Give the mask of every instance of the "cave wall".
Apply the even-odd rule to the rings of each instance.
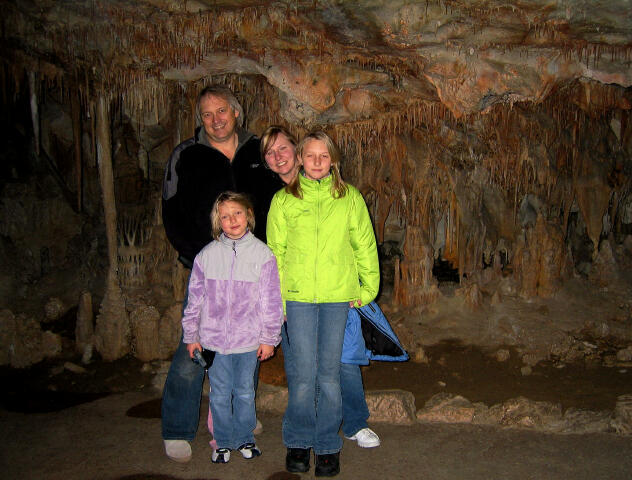
[[[526,298],[553,296],[573,274],[584,276],[598,286],[618,281],[630,261],[632,210],[630,191],[632,128],[628,119],[632,101],[632,23],[623,2],[535,2],[511,5],[497,2],[359,2],[353,7],[342,2],[129,2],[9,2],[0,57],[4,127],[21,147],[5,148],[0,208],[1,257],[7,265],[1,307],[32,312],[50,296],[58,296],[71,306],[83,289],[95,292],[99,302],[106,293],[108,264],[99,168],[97,104],[106,104],[116,207],[117,280],[128,314],[149,305],[164,311],[183,298],[184,275],[159,221],[162,173],[171,149],[193,133],[195,98],[206,84],[222,83],[233,89],[244,106],[247,128],[258,134],[272,123],[284,124],[299,136],[313,128],[324,128],[335,138],[344,153],[343,176],[362,191],[370,209],[381,252],[383,291],[399,308],[422,308],[439,298],[437,264],[448,265],[473,309],[487,297],[518,296]]]

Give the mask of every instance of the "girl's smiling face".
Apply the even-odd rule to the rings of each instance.
[[[218,206],[218,211],[222,230],[227,237],[231,239],[239,239],[245,234],[248,227],[247,212],[245,208],[239,203],[232,201],[225,201]]]
[[[305,143],[302,150],[301,161],[304,169],[305,175],[308,179],[315,180],[319,180],[329,175],[331,166],[331,157],[326,145],[322,140],[313,139]]]

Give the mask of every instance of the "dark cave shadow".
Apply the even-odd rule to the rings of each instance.
[[[0,404],[5,410],[17,413],[48,413],[58,411],[85,403],[94,401],[109,395],[111,393],[89,393],[59,392],[47,390],[41,391],[22,391],[4,392],[0,397]]]
[[[145,401],[131,407],[126,412],[126,416],[133,418],[154,419],[161,419],[161,398],[156,398],[151,400]],[[200,416],[207,416],[209,399],[207,395],[203,395],[201,398],[200,407]]]

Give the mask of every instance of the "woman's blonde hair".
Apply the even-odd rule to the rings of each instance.
[[[285,127],[278,125],[272,125],[265,130],[261,136],[260,145],[260,153],[263,163],[267,166],[265,159],[265,155],[275,142],[280,134],[284,135],[291,144],[296,148],[298,142],[295,136]]]
[[[254,232],[255,224],[255,220],[253,206],[251,202],[245,194],[227,191],[220,194],[217,198],[212,208],[210,216],[212,227],[212,237],[217,240],[223,232],[221,225],[221,221],[219,213],[219,208],[221,204],[230,201],[240,204],[246,211],[248,229],[252,232]]]
[[[296,148],[296,154],[302,165],[302,156],[304,147],[307,142],[314,140],[323,141],[330,155],[331,163],[331,168],[330,173],[332,177],[331,191],[333,198],[343,198],[347,192],[347,185],[342,179],[340,172],[341,153],[337,146],[330,136],[323,131],[319,130],[308,133],[298,144]],[[300,185],[300,173],[285,188],[287,192],[298,198],[303,197]]]

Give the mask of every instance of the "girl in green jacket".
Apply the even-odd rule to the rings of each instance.
[[[286,467],[289,472],[303,472],[309,470],[310,448],[315,452],[316,476],[333,476],[339,472],[339,452],[343,443],[338,434],[341,421],[340,362],[347,311],[350,306],[367,304],[375,298],[379,285],[379,267],[374,232],[364,200],[358,190],[340,179],[340,151],[325,132],[312,132],[297,145],[297,155],[303,171],[286,187],[275,194],[268,214],[267,233],[268,243],[277,258],[287,316],[287,335],[293,363],[293,375],[288,378],[288,404],[283,423],[283,439],[287,448]]]

